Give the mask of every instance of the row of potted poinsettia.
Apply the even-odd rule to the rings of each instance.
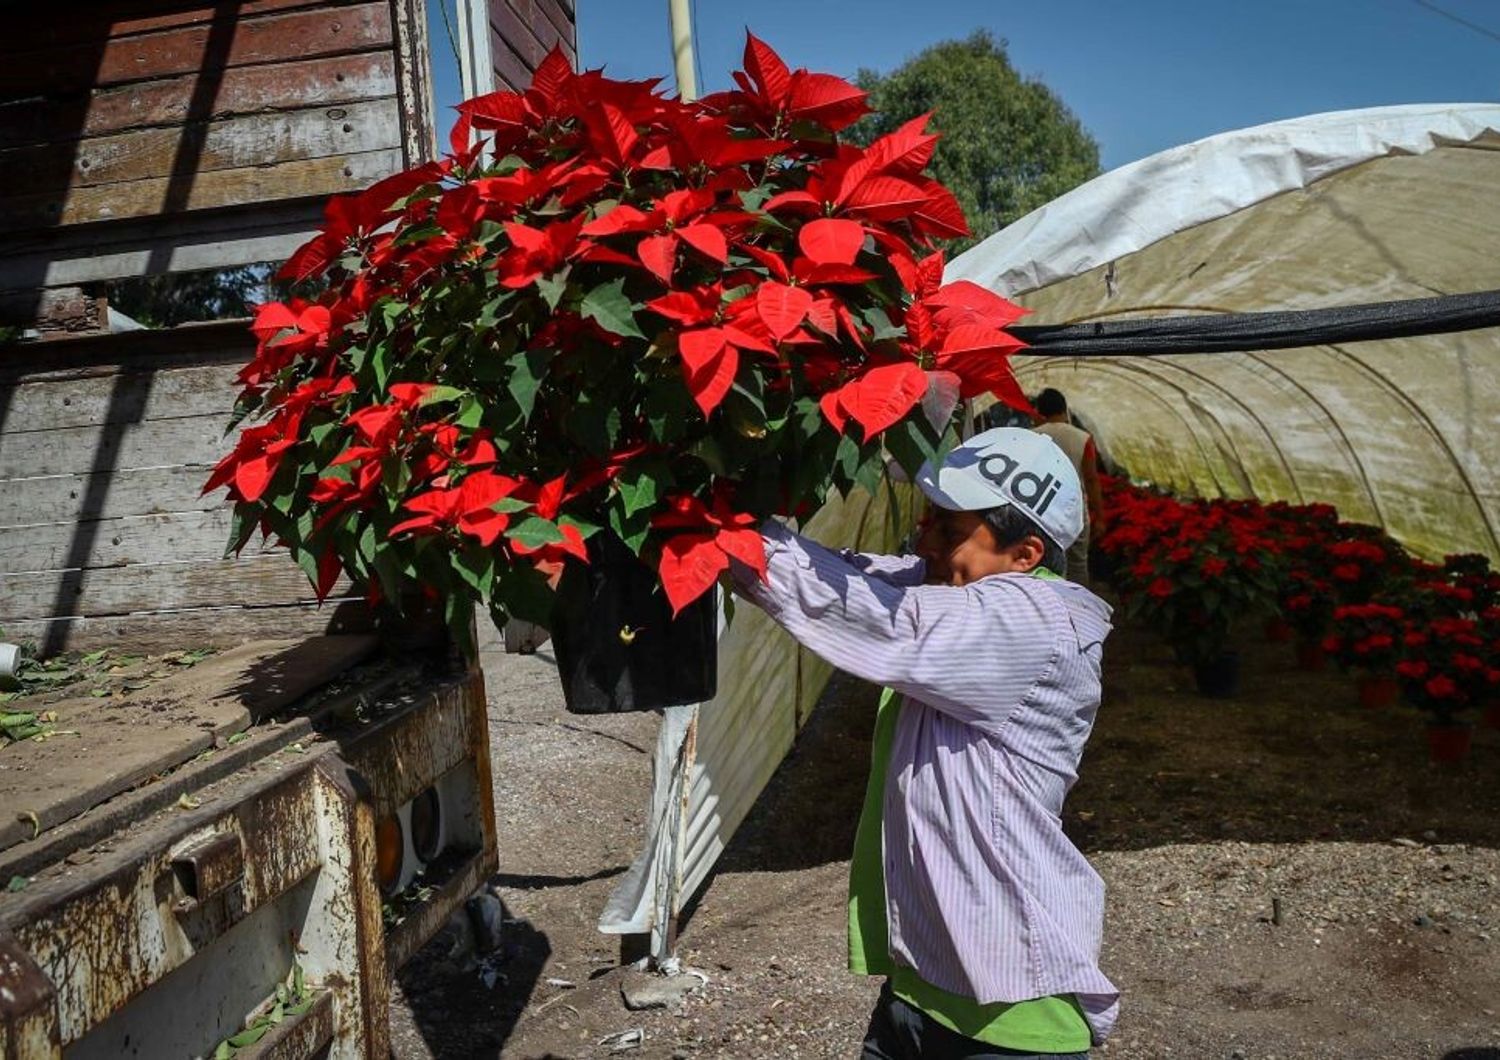
[[[257,532],[291,551],[323,597],[341,578],[394,605],[419,594],[441,604],[457,638],[466,639],[473,606],[559,628],[570,600],[576,625],[611,636],[643,681],[687,610],[712,646],[712,586],[733,559],[763,565],[758,523],[771,515],[805,517],[832,492],[878,487],[889,454],[910,474],[956,439],[962,400],[982,394],[1028,409],[1007,360],[1022,344],[1005,330],[1023,311],[970,281],[943,284],[942,241],[968,233],[955,196],[925,172],[937,139],[921,117],[862,148],[845,141],[844,130],[868,111],[863,90],[832,75],[792,69],[752,35],[734,89],[688,103],[644,83],[573,72],[560,52],[546,58],[525,93],[499,92],[462,103],[447,156],[328,202],[324,230],[286,262],[281,279],[315,286],[317,294],[261,306],[252,325],[259,347],[240,377],[239,418],[253,418],[207,485],[226,488],[235,507],[235,551]],[[595,576],[613,566],[646,570],[639,602],[603,601]],[[697,686],[646,697],[654,706],[707,699],[712,690]],[[577,640],[558,634],[559,658]]]
[[[1264,615],[1268,639],[1296,641],[1299,666],[1319,670],[1329,657],[1358,678],[1361,702],[1370,707],[1388,706],[1398,695],[1427,713],[1434,758],[1450,760],[1467,754],[1471,718],[1481,713],[1488,724],[1500,726],[1500,578],[1483,555],[1454,555],[1435,565],[1416,557],[1375,527],[1341,521],[1332,506],[1238,501],[1187,501],[1111,479],[1105,483],[1111,523],[1098,545],[1128,615],[1163,633],[1182,661],[1192,664],[1200,690],[1209,695],[1232,695],[1238,683],[1238,657],[1231,647],[1231,626],[1247,616]]]

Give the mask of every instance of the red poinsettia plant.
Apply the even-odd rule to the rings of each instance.
[[[1360,670],[1372,675],[1390,675],[1401,657],[1404,629],[1405,613],[1400,607],[1374,602],[1366,604],[1344,605],[1335,609],[1332,615],[1332,631],[1322,640],[1322,646],[1343,668]]]
[[[1408,622],[1402,641],[1404,658],[1395,666],[1407,700],[1432,714],[1436,724],[1452,725],[1466,711],[1493,698],[1500,686],[1500,660],[1496,656],[1495,632],[1500,614],[1488,612],[1482,617],[1441,616],[1433,618],[1419,617]]]
[[[1212,663],[1227,651],[1232,622],[1242,615],[1270,609],[1275,583],[1276,554],[1259,504],[1240,502],[1183,502],[1161,494],[1116,484],[1105,497],[1111,520],[1100,547],[1115,559],[1114,582],[1123,595],[1126,614],[1156,628],[1188,663]]]
[[[831,75],[792,69],[752,35],[735,89],[690,102],[664,96],[650,83],[576,72],[554,51],[524,93],[499,92],[461,104],[449,155],[328,203],[324,230],[286,262],[281,278],[326,282],[322,295],[262,305],[255,316],[256,356],[241,374],[240,417],[255,417],[207,484],[227,488],[237,516],[231,547],[240,549],[257,530],[290,549],[323,597],[344,573],[375,596],[395,599],[417,586],[444,598],[456,629],[473,601],[487,603],[498,622],[511,615],[547,621],[551,583],[563,563],[587,560],[589,536],[610,531],[655,568],[674,609],[703,596],[732,559],[762,564],[754,529],[767,515],[807,515],[832,491],[877,485],[889,454],[910,473],[955,440],[960,400],[986,393],[1028,409],[1007,362],[1021,344],[1005,330],[1023,311],[971,282],[944,283],[938,242],[968,231],[953,194],[924,173],[936,141],[922,117],[862,149],[838,135],[868,110],[863,91]]]

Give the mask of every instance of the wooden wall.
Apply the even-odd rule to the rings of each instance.
[[[428,155],[431,141],[424,0],[100,0],[85,4],[31,4],[12,12],[0,46],[0,302],[18,294],[35,308],[91,281],[280,259],[311,234],[328,194],[357,189]],[[362,603],[315,606],[305,578],[285,554],[247,550],[239,560],[222,558],[231,514],[219,495],[200,497],[201,483],[229,443],[222,434],[236,390],[231,380],[252,349],[241,322],[67,340],[0,350],[0,630],[5,640],[32,639],[46,652],[111,644],[151,649],[368,625]],[[523,86],[549,48],[560,41],[571,61],[575,42],[572,0],[487,0],[492,64],[501,83]]]
[[[0,253],[0,291],[22,291],[91,279],[240,264],[288,253],[321,215],[321,202],[331,193],[359,189],[431,152],[424,14],[421,0],[165,0],[103,0],[84,4],[28,4],[11,11],[0,44],[0,228],[8,237]],[[78,247],[110,249],[123,241],[138,245],[135,259],[91,271]],[[233,234],[266,226],[270,217],[294,228],[275,246],[242,246]],[[182,253],[178,231],[194,231],[191,253]],[[152,238],[140,247],[140,225],[150,225]]]
[[[239,560],[222,558],[231,516],[221,493],[199,496],[211,467],[230,446],[223,433],[237,389],[232,378],[254,349],[241,321],[158,333],[144,332],[51,344],[48,358],[0,359],[0,626],[4,640],[32,639],[46,651],[124,643],[138,649],[163,649],[368,625],[362,604],[335,602],[316,608],[306,578],[284,552],[263,552],[252,544]]]
[[[530,82],[531,74],[553,47],[560,45],[571,63],[577,68],[575,9],[574,0],[488,0],[491,51],[496,89],[523,90]]]

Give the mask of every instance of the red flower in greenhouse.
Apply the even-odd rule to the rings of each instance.
[[[1158,577],[1151,582],[1146,591],[1151,596],[1158,598],[1164,598],[1172,595],[1175,590],[1173,582],[1164,577]]]
[[[1456,698],[1459,692],[1459,685],[1445,674],[1439,674],[1428,679],[1424,685],[1426,692],[1435,699],[1446,700]]]

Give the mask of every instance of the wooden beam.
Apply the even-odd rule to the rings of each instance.
[[[46,476],[196,463],[209,467],[231,448],[234,440],[223,437],[228,413],[210,414],[123,424],[94,425],[0,435],[0,481]]]
[[[226,507],[222,491],[204,496],[201,489],[210,472],[206,465],[179,465],[160,467],[55,475],[10,482],[0,487],[7,495],[15,493],[17,498],[0,505],[0,528],[50,523],[75,524],[126,517],[189,511],[215,511]]]
[[[181,195],[181,210],[204,210],[254,202],[302,198],[358,190],[401,169],[404,160],[400,148],[356,154],[194,174],[187,192]],[[23,196],[0,202],[0,229],[42,228],[159,215],[164,203],[172,200],[172,191],[182,183],[174,178],[154,178],[99,187],[78,189],[64,199],[54,194]]]
[[[213,22],[217,10],[214,4],[181,5],[178,9],[162,13],[160,0],[96,0],[86,5],[77,5],[66,18],[59,18],[55,9],[43,4],[31,4],[14,12],[10,32],[0,42],[0,57],[6,58],[71,44],[97,43],[108,37],[122,37]],[[236,0],[236,14],[242,19],[303,8],[346,6],[359,0]]]
[[[85,524],[60,523],[0,529],[0,571],[20,573],[172,562],[210,562],[222,559],[231,526],[231,512],[226,506],[212,511],[124,517]],[[253,539],[242,554],[247,557],[276,551]]]
[[[536,26],[536,22],[545,22],[545,18],[532,11],[529,3],[515,4],[508,0],[490,0],[490,18],[496,34],[505,41],[523,62],[533,71],[540,65],[550,49],[539,37],[540,27]]]
[[[147,330],[102,336],[79,337],[48,344],[42,357],[35,346],[20,344],[0,349],[0,385],[13,385],[36,380],[78,377],[144,369],[154,370],[180,366],[249,361],[256,343],[248,331],[249,319],[239,319],[190,324],[162,331]]]
[[[400,147],[400,115],[394,98],[334,107],[317,107],[288,112],[242,116],[181,126],[140,130],[93,138],[76,143],[0,151],[0,199],[68,187],[70,196],[77,190],[172,175],[178,159],[188,152],[195,158],[194,174]]]
[[[0,628],[8,628],[13,621],[75,616],[104,616],[186,608],[224,606],[267,606],[294,603],[316,603],[316,595],[305,574],[287,554],[273,554],[237,560],[185,563],[140,564],[118,567],[0,575]],[[335,599],[350,595],[348,580],[340,580],[332,595]]]
[[[240,387],[236,381],[237,364],[215,365],[127,371],[108,376],[33,381],[15,386],[0,386],[0,408],[5,409],[0,425],[6,435],[113,424],[138,424],[144,421],[216,414],[227,421]]]
[[[233,266],[284,259],[315,234],[323,216],[323,196],[280,202],[261,202],[184,214],[148,215],[91,225],[75,225],[17,234],[0,244],[0,290],[32,291],[40,287],[81,284],[110,279]]]
[[[391,0],[391,22],[394,27],[399,106],[399,129],[407,167],[414,167],[437,157],[437,144],[434,129],[434,99],[428,41],[426,0]]]
[[[576,31],[571,15],[565,12],[555,0],[498,0],[503,3],[509,3],[526,23],[547,50],[556,45],[561,45],[570,62],[576,67]]]
[[[226,70],[205,113],[193,114],[190,108],[198,75],[188,75],[100,90],[85,100],[21,101],[0,105],[0,149],[100,136],[132,129],[181,124],[193,117],[204,120],[313,106],[330,107],[396,95],[395,61],[391,52],[368,52],[360,54]]]
[[[225,68],[333,55],[390,47],[393,41],[389,7],[386,2],[371,2],[337,9],[316,9],[242,19],[231,13],[208,24],[112,39],[101,47],[93,41],[51,50],[17,54],[0,66],[0,98],[75,91],[192,73],[201,75]]]
[[[497,84],[514,91],[524,91],[530,83],[533,72],[492,24],[489,35],[492,61]]]
[[[155,652],[181,649],[184,645],[224,647],[267,637],[296,637],[327,633],[368,632],[374,628],[373,618],[363,601],[326,602],[323,606],[300,605],[248,608],[244,607],[202,608],[107,617],[68,617],[7,623],[6,634],[18,641],[54,645],[53,650],[88,650],[103,646],[139,652]]]

